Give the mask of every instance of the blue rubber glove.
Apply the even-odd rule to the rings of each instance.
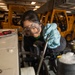
[[[60,44],[60,38],[61,36],[58,30],[57,29],[57,24],[55,23],[50,23],[52,24],[48,23],[47,24],[43,30],[43,36],[45,41],[46,41],[48,37],[48,44],[47,42],[48,48],[49,48],[53,49],[58,47]]]

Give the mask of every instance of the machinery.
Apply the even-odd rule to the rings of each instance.
[[[20,67],[19,56],[20,53],[18,47],[18,39],[17,30],[15,29],[0,29],[0,75],[31,75],[29,74],[34,75],[35,75],[35,72],[33,67],[26,67],[22,68]]]
[[[41,15],[40,19],[44,25],[45,21],[45,20],[47,13],[46,11],[45,13]]]
[[[75,38],[70,38],[74,35],[69,36],[69,33],[70,35],[72,31],[74,26],[74,20],[73,16],[67,16],[66,12],[67,11],[58,9],[54,9],[50,12],[47,12],[46,16],[45,14],[44,23],[42,24],[46,25],[48,23],[56,23],[58,25],[58,29],[63,37],[65,37],[67,41],[70,41]],[[42,20],[43,22],[43,19]]]
[[[74,15],[68,15],[68,19],[69,29],[71,31],[66,37],[66,39],[69,41],[73,41],[71,40],[75,39],[75,34],[74,36],[75,32],[75,21],[74,17],[75,17]]]
[[[24,11],[26,11],[26,8],[23,6],[19,6],[21,5],[17,6],[19,5],[9,5],[8,20],[8,22],[6,21],[1,23],[3,29],[17,29],[19,34],[19,40],[21,40],[21,36],[20,33],[22,32],[22,28],[19,23],[20,23],[21,16]],[[20,14],[21,14],[21,15],[20,16]]]
[[[3,75],[19,75],[19,59],[18,55],[19,57],[18,52],[18,40],[17,31],[13,29],[12,30],[10,29],[3,29],[5,30],[1,29],[0,30],[0,74]]]

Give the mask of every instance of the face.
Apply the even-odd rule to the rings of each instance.
[[[24,24],[23,23],[24,27],[25,32],[24,30],[25,35],[27,35],[37,37],[40,35],[41,31],[41,25],[40,25],[37,23],[35,23],[27,20],[23,22],[25,23]]]

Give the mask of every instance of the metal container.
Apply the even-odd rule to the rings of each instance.
[[[75,75],[75,64],[67,64],[63,63],[58,60],[58,64],[57,71],[57,75]]]

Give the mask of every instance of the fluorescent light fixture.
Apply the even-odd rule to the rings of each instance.
[[[7,5],[4,3],[0,3],[0,5]]]
[[[75,5],[74,7],[69,8],[71,9],[75,9]]]
[[[7,6],[0,6],[0,8],[4,9],[5,11],[9,11],[8,10]]]
[[[2,8],[6,11],[8,11],[8,9],[6,9]]]
[[[66,13],[71,13],[71,11],[66,11]]]
[[[36,4],[36,2],[31,2],[31,6],[32,5]]]
[[[38,9],[34,8],[33,11],[34,9],[34,11]]]
[[[3,7],[3,9],[9,9],[7,7]]]
[[[0,6],[0,7],[4,8],[2,7],[8,7],[6,6]]]
[[[35,8],[40,8],[40,6],[35,6]]]

